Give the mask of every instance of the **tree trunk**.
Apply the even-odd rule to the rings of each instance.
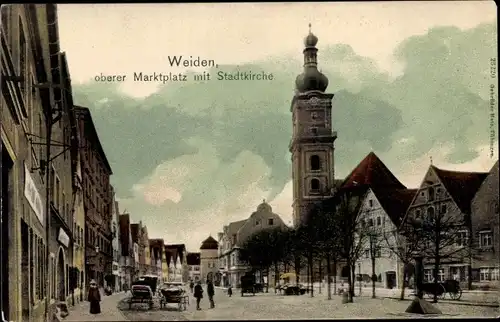
[[[338,294],[337,293],[337,261],[335,257],[333,260],[333,273],[334,291],[334,295]]]
[[[372,298],[376,298],[376,282],[375,261],[375,257],[376,256],[372,255],[371,261],[372,271],[371,269],[372,277]]]
[[[311,284],[310,282],[311,292],[311,297],[314,297],[314,278],[313,263],[314,265],[313,259],[313,255],[311,251],[309,254],[309,260],[308,258],[309,264],[310,278]]]
[[[405,286],[406,286],[405,282],[407,275],[406,269],[404,269],[403,272],[403,276],[401,289],[400,300],[404,300],[405,298]]]
[[[300,270],[301,267],[300,262],[300,257],[299,259],[298,256],[294,259],[295,263],[294,268],[296,276],[295,277],[297,286],[299,284]]]
[[[349,284],[351,296],[353,299],[355,296],[355,279],[356,281],[355,274],[355,270],[356,266],[355,263],[352,263],[351,270],[351,275],[352,277],[350,286]]]
[[[440,262],[439,254],[440,253],[436,252],[434,258],[435,261],[434,266],[433,279],[434,277],[434,290],[435,290],[433,298],[433,303],[437,303],[438,301],[438,295],[437,293],[439,285],[439,281],[438,281]]]
[[[279,274],[278,268],[278,264],[276,261],[274,264],[274,285],[275,295],[277,292],[277,286],[279,279],[278,273]]]
[[[322,266],[322,259],[321,257],[318,261],[319,267],[319,294],[321,294],[322,290],[322,280],[323,276],[321,275],[323,275]]]
[[[348,270],[348,275],[347,273],[348,281],[348,301],[352,303],[353,302],[352,291],[352,275],[351,273],[352,269],[352,265],[349,259],[346,264],[347,264]]]
[[[330,300],[332,299],[331,294],[331,261],[330,254],[328,253],[326,258],[327,270],[327,288],[328,300]]]

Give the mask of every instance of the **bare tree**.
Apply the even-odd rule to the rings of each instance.
[[[470,239],[470,231],[466,216],[459,212],[447,213],[445,203],[437,201],[431,206],[427,207],[426,211],[422,218],[418,218],[412,217],[407,219],[403,226],[405,236],[419,242],[419,244],[424,246],[419,251],[420,255],[429,260],[434,265],[433,276],[436,290],[439,286],[439,271],[442,263],[448,261],[469,261],[472,255]],[[438,300],[438,295],[434,294],[433,301],[435,304]]]
[[[362,227],[360,210],[362,202],[367,191],[368,187],[361,185],[347,188],[341,188],[334,197],[335,208],[334,225],[338,231],[340,247],[339,248],[339,254],[342,259],[346,261],[346,264],[349,269],[348,280],[348,285],[349,289],[348,293],[350,302],[353,302],[355,281],[355,265],[360,257],[366,242],[367,234],[366,230]]]
[[[409,229],[404,237],[396,228],[389,231],[383,231],[384,246],[404,264],[403,273],[400,300],[404,300],[405,294],[406,281],[409,277],[407,268],[411,267],[415,256],[421,252],[421,245],[419,241],[415,239],[419,235],[411,231],[415,228],[409,225],[406,229]]]

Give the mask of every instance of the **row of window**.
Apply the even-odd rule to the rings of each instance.
[[[200,267],[197,265],[195,266],[189,266],[189,271],[200,271]]]
[[[436,209],[435,211],[435,206],[429,206],[426,210],[426,219],[433,220],[435,219],[435,215]],[[439,208],[439,214],[445,214],[447,211],[447,206],[446,204],[442,204]],[[415,218],[420,219],[418,218],[422,218],[422,214],[420,209],[416,209],[415,214]]]
[[[274,220],[273,218],[269,218],[267,221],[268,226],[273,226],[274,224]],[[258,226],[262,224],[262,223],[260,219],[256,219],[258,220],[255,220],[255,226]]]
[[[377,216],[375,222],[373,218],[369,218],[365,220],[361,220],[361,224],[363,228],[368,227],[372,227],[376,225],[377,226],[381,226],[385,224],[385,217]]]
[[[496,281],[500,281],[500,269],[497,267],[488,267],[484,268],[479,268],[479,282]],[[464,265],[459,267],[449,267],[449,278],[459,281],[466,281],[466,273],[467,269]],[[433,275],[434,269],[424,269],[424,282],[432,282],[434,279]],[[439,269],[438,274],[438,282],[441,282],[445,280],[445,273],[444,269]],[[477,279],[477,277],[474,278]]]
[[[42,300],[45,296],[46,292],[45,276],[46,272],[46,252],[47,250],[43,238],[39,236],[30,228],[29,233],[29,238],[31,246],[31,250],[29,253],[30,285],[32,285],[31,290],[31,301],[34,305],[38,301]]]
[[[99,250],[107,254],[112,254],[112,246],[110,242],[105,238],[92,229],[89,229],[89,227],[85,227],[85,238],[86,236],[87,245],[96,246],[94,247],[99,247]]]
[[[79,226],[76,222],[74,222],[73,227],[73,234],[74,240],[76,245],[80,245],[80,246],[84,245],[83,234],[83,228]]]

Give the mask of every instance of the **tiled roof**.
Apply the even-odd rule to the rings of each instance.
[[[471,214],[471,202],[476,193],[484,180],[487,177],[488,173],[476,172],[464,172],[452,171],[440,169],[432,165],[431,167],[437,175],[451,197],[464,214]]]
[[[200,254],[199,252],[197,253],[187,253],[186,260],[188,265],[200,265],[201,260],[200,258]]]
[[[120,233],[121,255],[124,256],[130,256],[129,252],[130,244],[129,246],[130,234],[130,218],[129,214],[121,214],[123,215],[119,215],[119,225]]]
[[[240,228],[244,227],[243,226],[247,221],[247,219],[243,219],[245,220],[242,220],[230,223],[227,227],[227,234],[228,236],[232,236],[233,234],[237,234]]]
[[[218,249],[218,242],[211,236],[210,236],[205,240],[203,241],[201,246],[200,249],[205,250],[214,249]]]
[[[374,193],[382,207],[396,227],[399,227],[401,221],[404,217],[409,206],[418,190],[419,189],[390,189],[372,188]]]
[[[132,241],[135,243],[139,243],[139,224],[130,224],[130,228],[132,237]]]
[[[346,178],[341,187],[350,187],[356,185],[366,185],[372,187],[399,189],[404,189],[406,188],[392,173],[385,165],[375,154],[374,152],[370,152],[356,167]]]

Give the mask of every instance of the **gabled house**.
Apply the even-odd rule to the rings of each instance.
[[[169,269],[169,281],[174,282],[186,282],[189,277],[189,271],[187,263],[185,259],[186,255],[186,248],[184,244],[174,244],[170,245],[165,245],[165,250],[167,253],[167,262]]]
[[[199,252],[195,253],[187,253],[186,259],[188,267],[189,273],[189,281],[197,282],[201,280],[201,272],[200,274],[201,268],[200,269],[201,263],[201,257]]]
[[[491,169],[488,175],[473,198],[471,208],[471,226],[475,253],[473,264],[473,276],[479,283],[495,284],[498,286],[500,278],[499,265],[500,238],[499,207],[499,163],[497,159],[495,164]]]
[[[152,274],[158,277],[158,285],[162,285],[165,280],[163,278],[163,273],[162,266],[164,255],[163,257],[164,249],[164,239],[149,239],[149,244],[151,255],[151,259],[152,261],[151,265],[152,269],[151,274]]]
[[[139,277],[142,273],[143,268],[145,264],[145,258],[144,249],[140,247],[141,242],[140,239],[141,238],[140,233],[140,229],[139,224],[133,223],[135,224],[130,224],[131,233],[133,245],[134,257],[134,273],[132,276],[133,281]]]
[[[390,288],[400,287],[402,266],[397,257],[390,249],[395,249],[397,241],[397,230],[416,191],[415,189],[407,189],[378,157],[374,152],[370,152],[352,171],[343,182],[342,187],[347,188],[357,186],[367,187],[367,191],[360,207],[359,222],[363,231],[372,233],[372,245],[368,239],[363,247],[364,251],[358,261],[358,272],[365,281],[371,281],[372,270],[371,247],[375,258],[375,275],[383,287]],[[344,268],[342,275],[348,274]]]
[[[276,227],[287,227],[280,216],[272,212],[272,207],[264,200],[250,216],[248,219],[231,223],[223,228],[223,232],[219,236],[219,263],[221,278],[223,286],[230,284],[234,287],[239,287],[240,283],[240,278],[250,269],[247,264],[240,260],[240,250],[246,240],[259,231]],[[258,281],[260,278],[257,273],[256,277]]]
[[[455,279],[465,283],[472,274],[472,259],[468,250],[470,249],[469,238],[471,238],[471,202],[488,174],[476,172],[462,172],[440,169],[435,166],[430,165],[405,215],[405,223],[411,221],[432,222],[439,218],[441,222],[456,223],[456,228],[452,231],[439,231],[445,237],[439,247],[443,249],[443,256],[438,274],[438,280]],[[430,282],[433,278],[433,264],[434,259],[427,255],[428,258],[424,258],[424,280]],[[429,249],[435,246],[429,243]],[[446,241],[450,245],[444,245]]]

